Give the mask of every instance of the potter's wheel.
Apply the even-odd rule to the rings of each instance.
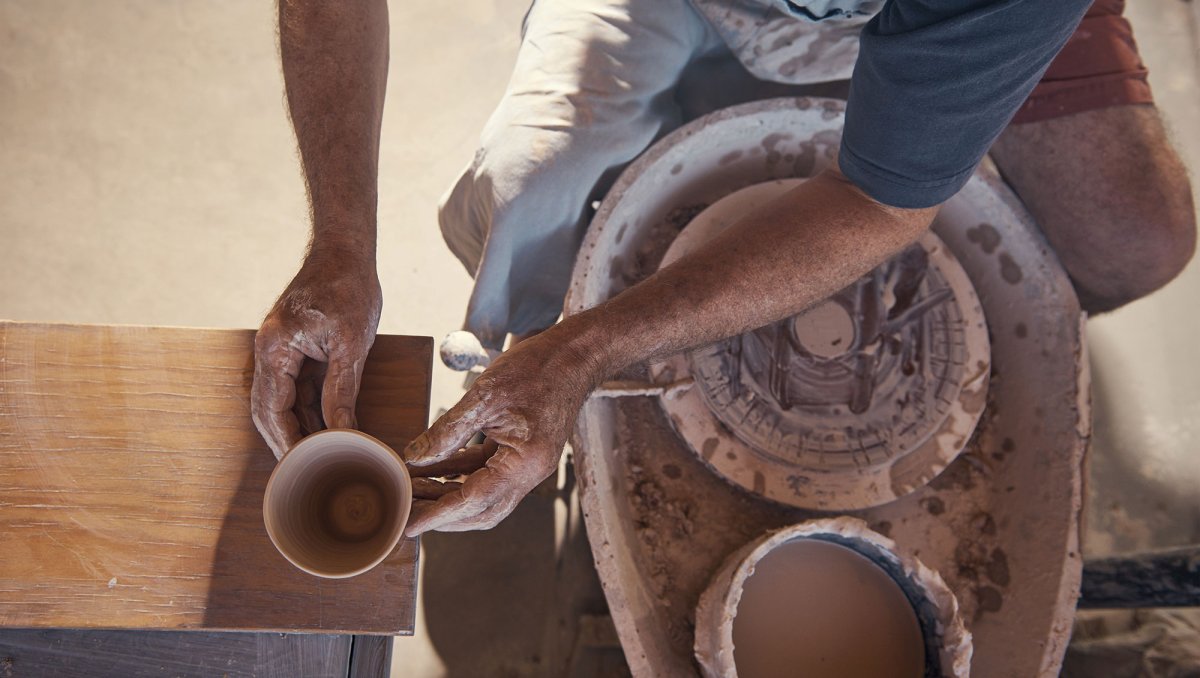
[[[990,367],[989,343],[983,313],[967,274],[937,236],[926,232],[919,241],[841,292],[796,316],[669,359],[650,368],[655,380],[663,383],[691,377],[697,387],[660,400],[670,420],[688,447],[719,475],[753,494],[796,507],[826,510],[860,509],[885,503],[926,484],[964,448],[983,410]],[[724,197],[695,217],[671,244],[659,267],[665,267],[698,247],[746,213],[802,182],[789,178],[750,186]]]
[[[1064,273],[1020,202],[986,165],[941,212],[932,229],[961,266],[976,291],[990,334],[991,367],[985,409],[959,455],[933,480],[884,505],[841,513],[862,519],[872,529],[913,550],[953,591],[974,640],[973,676],[1055,676],[1070,633],[1081,568],[1078,539],[1082,458],[1090,428],[1086,365],[1079,306]],[[693,614],[699,595],[726,557],[770,529],[829,515],[761,499],[718,476],[677,432],[675,423],[655,398],[591,398],[583,407],[573,439],[583,510],[598,570],[628,662],[637,676],[695,676]],[[840,140],[843,103],[809,98],[758,102],[717,112],[668,135],[630,165],[606,197],[590,227],[578,257],[566,306],[567,315],[595,305],[653,273],[680,231],[708,206],[739,189],[777,179],[811,176],[829,163]],[[621,377],[646,381],[652,377],[644,366]],[[805,339],[819,350],[822,335]],[[704,397],[694,385],[688,396]]]

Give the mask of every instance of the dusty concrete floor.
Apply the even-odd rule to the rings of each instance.
[[[7,319],[253,328],[297,268],[307,235],[302,184],[281,93],[271,2],[132,0],[1,0],[0,7],[0,267],[0,317]],[[527,0],[468,0],[454,3],[392,3],[392,56],[381,163],[380,272],[386,300],[381,332],[441,336],[459,326],[471,281],[441,242],[434,216],[435,202],[473,153],[479,129],[506,85]],[[1193,345],[1200,323],[1191,311],[1200,292],[1200,265],[1196,265],[1156,296],[1089,324],[1095,384],[1096,428],[1088,553],[1100,553],[1200,541],[1200,455],[1200,364]],[[491,535],[442,535],[427,541],[426,560],[440,571],[422,587],[433,614],[419,617],[417,638],[396,640],[396,676],[476,675],[486,665],[510,675],[534,675],[544,663],[539,651],[555,596],[545,586],[563,566],[587,581],[586,569],[560,564],[572,531],[564,529],[562,502],[542,497]],[[1158,100],[1190,167],[1200,169],[1200,52],[1196,38],[1200,9],[1185,0],[1142,0],[1129,7]],[[460,375],[435,367],[433,410],[453,404],[461,390]],[[481,576],[508,584],[475,590],[454,585]],[[504,666],[462,650],[473,645]]]

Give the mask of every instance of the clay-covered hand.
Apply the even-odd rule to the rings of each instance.
[[[460,485],[447,483],[438,492],[422,493],[422,487],[414,487],[417,498],[440,496],[434,501],[415,501],[406,532],[411,537],[429,531],[464,531],[491,528],[504,519],[531,490],[556,471],[561,453],[585,398],[598,380],[599,369],[586,351],[564,344],[556,327],[523,342],[501,355],[476,381],[459,402],[405,449],[404,455],[415,477],[476,468]],[[478,431],[487,437],[486,443],[463,448]]]
[[[382,307],[382,294],[373,259],[341,252],[312,252],[265,319],[255,338],[255,368],[251,399],[251,413],[256,426],[278,459],[304,434],[330,428],[355,428],[355,406],[365,360],[374,340]]]

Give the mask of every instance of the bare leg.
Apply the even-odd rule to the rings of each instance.
[[[1004,176],[1030,210],[1071,277],[1084,309],[1092,313],[1108,311],[1147,295],[1169,282],[1183,270],[1195,250],[1196,224],[1191,190],[1186,170],[1169,141],[1156,107],[1145,105],[1127,105],[1087,111],[1063,117],[1008,127],[993,147],[991,153]]]

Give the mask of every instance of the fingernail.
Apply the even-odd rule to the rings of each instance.
[[[334,418],[335,419],[334,428],[354,428],[354,423],[355,425],[353,414],[350,409],[344,407],[336,410]]]
[[[404,451],[404,457],[406,462],[420,462],[428,454],[429,446],[429,441],[425,435],[421,434],[408,445]]]

